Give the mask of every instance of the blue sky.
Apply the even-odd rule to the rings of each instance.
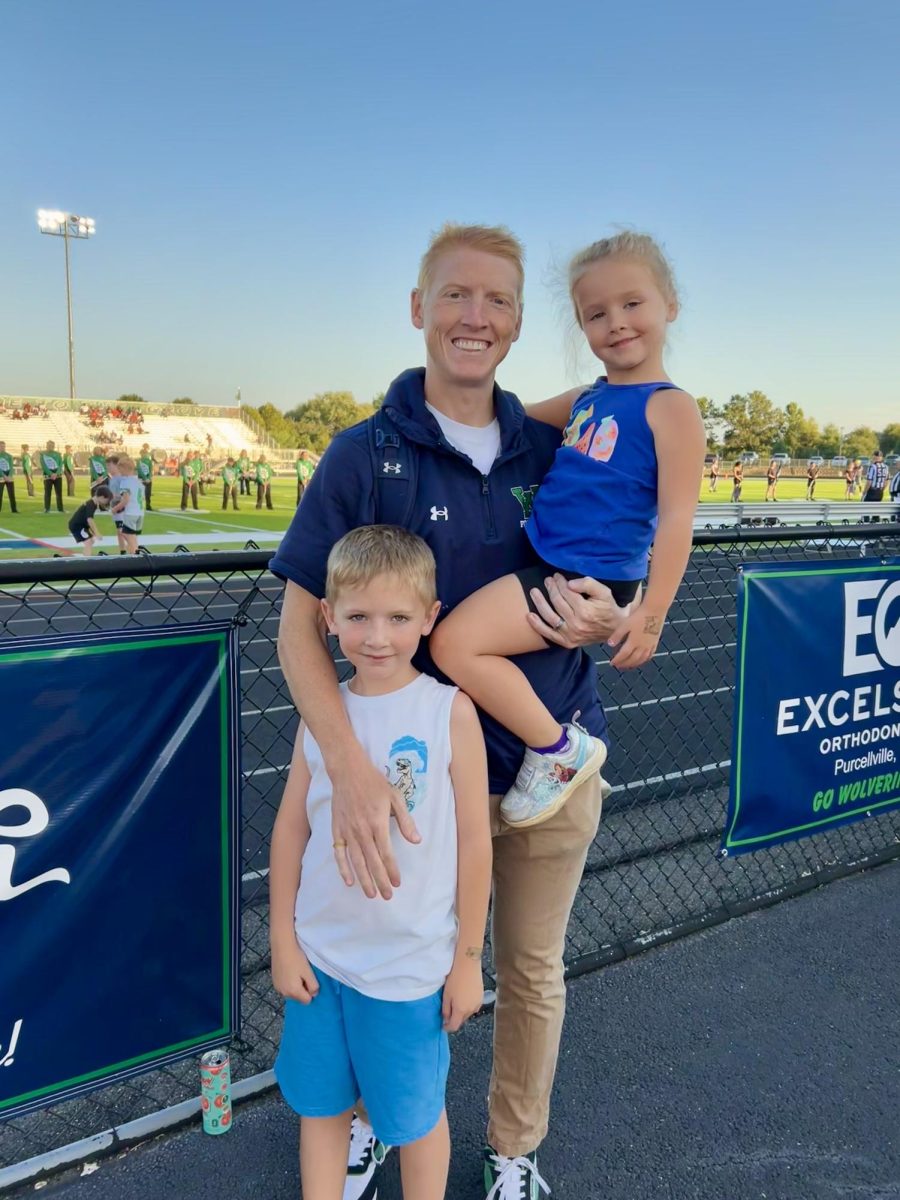
[[[68,394],[63,246],[36,229],[39,206],[86,213],[98,223],[94,240],[72,248],[78,395],[111,397],[133,390],[156,402],[187,394],[202,403],[229,403],[240,386],[245,402],[289,408],[321,390],[347,389],[366,401],[402,369],[422,360],[421,336],[408,323],[408,296],[428,234],[447,219],[506,223],[525,240],[528,252],[524,330],[498,378],[528,402],[601,372],[587,350],[572,364],[549,267],[620,223],[648,230],[665,242],[681,285],[684,308],[670,340],[669,371],[682,387],[718,399],[759,387],[781,406],[793,400],[821,421],[880,426],[899,418],[896,355],[900,269],[897,214],[900,6],[891,2],[640,3],[510,0],[455,5],[416,0],[243,4],[157,0],[152,4],[6,0],[0,13],[3,184],[0,194],[0,394]]]

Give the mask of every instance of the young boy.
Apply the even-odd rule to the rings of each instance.
[[[93,519],[95,512],[108,510],[113,497],[112,492],[107,486],[102,484],[97,486],[89,499],[77,509],[68,523],[68,527],[77,544],[81,545],[84,555],[90,555],[93,545],[102,538]]]
[[[121,553],[136,554],[138,550],[138,536],[143,529],[144,507],[144,487],[137,475],[134,461],[126,456],[120,456],[117,462],[116,490],[117,498],[113,509],[116,519]]]
[[[398,1145],[405,1200],[444,1200],[450,1147],[443,1097],[449,1062],[447,1033],[457,1030],[482,1003],[481,953],[492,871],[486,756],[475,707],[466,695],[419,672],[411,663],[422,636],[430,632],[439,611],[433,553],[419,537],[395,526],[364,526],[342,536],[329,554],[323,617],[357,674],[341,687],[343,702],[356,736],[414,813],[421,839],[412,846],[394,829],[391,840],[404,880],[389,902],[371,902],[359,887],[347,888],[335,868],[331,826],[331,786],[319,747],[301,721],[287,784],[273,831],[269,883],[273,983],[286,998],[284,1033],[274,1071],[287,1101],[301,1116],[300,1158],[303,1194],[310,1200],[342,1200],[354,1110],[361,1097],[380,1143]]]
[[[116,531],[119,554],[125,554],[125,541],[123,531],[123,518],[119,509],[120,491],[120,457],[117,453],[106,457],[106,485],[111,490],[112,496],[111,509],[113,516]],[[97,489],[92,487],[92,494]]]

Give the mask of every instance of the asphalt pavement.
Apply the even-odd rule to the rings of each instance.
[[[893,862],[664,946],[570,982],[568,1015],[554,1097],[551,1131],[540,1152],[540,1168],[560,1200],[900,1200],[900,862]],[[286,1200],[298,1197],[295,1120],[276,1092],[238,1107],[232,1132],[217,1138],[204,1136],[197,1123],[104,1161],[90,1174],[51,1180],[39,1193],[48,1200],[185,1200],[208,1195]],[[479,1161],[490,1056],[491,1018],[470,1022],[455,1039],[448,1105],[455,1145],[448,1196],[456,1200],[481,1198]],[[396,1155],[390,1155],[379,1192],[379,1200],[401,1200]]]

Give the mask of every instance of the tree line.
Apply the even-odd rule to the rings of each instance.
[[[256,408],[246,405],[245,409],[253,414],[281,448],[307,448],[319,454],[325,451],[336,433],[372,415],[383,399],[383,393],[379,393],[370,403],[358,403],[351,392],[324,392],[284,413],[269,403]]]
[[[737,455],[744,451],[754,451],[764,457],[774,453],[786,453],[793,458],[805,458],[818,454],[827,459],[841,454],[849,458],[871,455],[877,447],[886,453],[896,452],[900,446],[900,423],[890,423],[881,431],[862,424],[846,430],[831,422],[820,426],[816,418],[806,415],[800,405],[790,402],[781,409],[761,391],[752,391],[746,394],[735,394],[724,404],[718,405],[708,397],[697,397],[710,448],[727,456]]]

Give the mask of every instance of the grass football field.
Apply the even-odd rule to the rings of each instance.
[[[198,500],[199,510],[180,511],[181,481],[173,476],[153,479],[152,499],[153,511],[146,513],[140,543],[153,553],[168,553],[183,545],[192,551],[242,549],[248,540],[256,542],[261,549],[274,549],[295,512],[296,482],[293,478],[274,479],[272,483],[273,510],[255,508],[255,486],[251,496],[238,496],[239,511],[222,511],[222,483],[213,484]],[[64,513],[59,514],[53,506],[49,515],[43,512],[43,485],[39,477],[35,478],[35,497],[28,498],[23,477],[16,476],[16,495],[19,513],[11,514],[5,493],[0,518],[0,561],[80,553],[67,527],[70,516],[89,496],[88,479],[83,475],[76,475],[74,498],[63,496]],[[99,511],[94,520],[103,538],[94,548],[93,553],[118,554],[113,518]]]
[[[255,495],[238,497],[239,511],[221,509],[222,483],[213,484],[199,500],[200,510],[180,512],[181,482],[176,478],[154,478],[151,511],[146,514],[140,543],[153,553],[167,553],[182,545],[192,551],[242,549],[250,539],[262,549],[274,549],[295,512],[296,483],[293,478],[276,478],[272,484],[273,511],[255,509]],[[35,480],[35,497],[28,498],[22,476],[15,477],[19,514],[11,514],[6,495],[0,517],[0,561],[79,554],[66,526],[70,515],[89,496],[87,476],[76,477],[76,496],[63,498],[65,513],[43,512],[43,487],[39,476]],[[92,553],[116,554],[117,548],[112,517],[100,512],[96,519],[103,538]],[[710,493],[707,475],[701,483],[700,503],[730,501],[732,480],[720,477],[716,493]],[[802,500],[805,496],[805,478],[784,478],[778,483],[777,496],[785,500]],[[842,500],[845,486],[842,479],[819,479],[815,498],[826,500]],[[766,484],[765,477],[746,478],[741,499],[746,502],[764,501]]]

